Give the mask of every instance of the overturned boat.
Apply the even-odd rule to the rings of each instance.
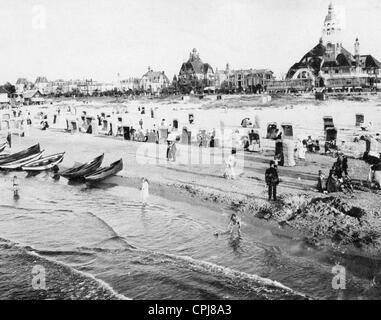
[[[60,173],[60,175],[69,180],[77,180],[84,179],[85,176],[93,174],[100,167],[102,163],[104,158],[104,154],[102,154],[91,161],[84,164],[82,164],[66,170]]]
[[[35,160],[20,168],[24,171],[43,171],[52,169],[54,167],[63,161],[64,155],[66,153],[60,153],[52,155],[46,157]]]
[[[32,155],[34,155],[40,153],[40,145],[38,144],[29,148],[13,154],[7,155],[0,155],[0,165],[6,164],[12,162],[23,159]]]
[[[84,177],[86,181],[86,182],[90,183],[99,182],[108,178],[114,175],[123,169],[123,160],[121,159],[111,164],[107,167],[101,168],[97,170],[93,173]]]

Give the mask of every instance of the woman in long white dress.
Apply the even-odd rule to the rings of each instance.
[[[305,160],[305,153],[306,151],[304,145],[300,139],[299,138],[297,145],[298,158],[302,160]]]
[[[236,177],[235,169],[236,163],[235,151],[233,149],[231,154],[225,162],[226,164],[225,170],[224,177],[228,179],[235,179]]]
[[[145,178],[142,179],[141,196],[141,200],[143,204],[146,204],[149,196],[149,184],[147,179]]]

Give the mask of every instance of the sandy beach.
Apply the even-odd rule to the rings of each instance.
[[[116,177],[110,178],[108,182],[140,188],[142,176],[149,179],[152,193],[176,200],[200,202],[204,205],[232,209],[243,215],[252,215],[301,234],[311,245],[339,245],[352,249],[356,247],[365,252],[377,253],[380,248],[381,224],[378,220],[381,206],[380,191],[369,189],[367,181],[369,166],[357,158],[364,152],[365,144],[354,145],[351,139],[362,134],[354,126],[354,114],[360,110],[364,113],[367,120],[372,120],[374,130],[381,129],[379,100],[374,96],[364,102],[331,100],[326,102],[316,102],[308,98],[288,97],[263,103],[255,96],[245,99],[227,96],[218,105],[211,96],[202,102],[194,100],[185,103],[179,102],[180,97],[169,100],[146,100],[110,103],[91,101],[87,105],[77,101],[77,115],[84,110],[91,114],[124,106],[136,123],[142,116],[137,111],[138,106],[145,105],[148,115],[150,108],[154,108],[157,121],[165,117],[170,120],[174,118],[180,119],[180,125],[186,121],[189,112],[194,113],[198,127],[212,128],[223,120],[227,127],[239,127],[240,120],[248,115],[260,115],[263,124],[261,128],[263,137],[267,122],[285,120],[294,124],[297,137],[305,137],[310,134],[320,138],[323,134],[322,125],[322,115],[331,114],[339,130],[339,140],[346,141],[345,150],[349,156],[349,174],[353,179],[355,190],[353,195],[338,193],[324,195],[317,192],[316,187],[318,170],[328,172],[335,160],[333,157],[315,153],[307,153],[306,160],[297,160],[296,167],[279,167],[281,182],[278,189],[279,201],[274,203],[267,202],[267,192],[264,180],[264,173],[274,155],[274,144],[270,141],[263,141],[263,153],[237,153],[243,167],[240,176],[234,180],[223,179],[225,151],[219,148],[212,149],[178,144],[179,154],[191,154],[192,159],[201,159],[201,161],[186,161],[166,162],[166,145],[126,141],[121,137],[97,136],[80,133],[64,133],[65,115],[60,116],[56,125],[44,132],[34,126],[27,137],[14,136],[12,152],[24,149],[38,142],[47,154],[66,152],[61,168],[68,168],[79,162],[86,162],[102,153],[106,154],[104,164],[108,164],[120,158],[124,161],[124,169]],[[64,105],[62,101],[39,110],[47,111],[51,120],[57,106]],[[201,153],[207,151],[208,162],[202,157]],[[212,117],[208,114],[213,113],[218,116]]]
[[[271,1],[250,0],[224,1],[104,1],[41,1],[0,2],[4,25],[0,93],[0,300],[127,300],[123,310],[148,319],[247,318],[238,314],[258,313],[261,300],[381,300],[381,47],[376,35],[380,29],[381,6],[373,0]]]

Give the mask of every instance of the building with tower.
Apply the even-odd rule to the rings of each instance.
[[[215,77],[213,69],[210,64],[203,62],[200,57],[196,49],[193,49],[189,56],[188,61],[184,62],[181,67],[179,73],[177,80],[180,91],[184,93],[197,92],[203,92],[204,87],[209,87],[214,86]]]
[[[360,49],[360,43],[359,38],[355,40],[353,46],[353,54],[348,50],[344,48],[342,41],[342,22],[334,7],[332,1],[328,8],[328,12],[325,18],[321,37],[319,43],[302,57],[302,59],[291,67],[287,73],[286,80],[295,80],[306,79],[312,81],[313,85],[319,87],[325,87],[336,90],[341,89],[348,90],[346,89],[374,88],[379,76],[381,67],[381,63],[371,55],[362,55]]]

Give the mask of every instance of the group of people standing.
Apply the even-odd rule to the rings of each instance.
[[[325,179],[325,176],[321,170],[319,170],[318,175],[318,181],[317,188],[319,192],[324,193],[340,192],[342,191],[353,192],[353,187],[350,178],[348,174],[348,160],[346,156],[339,154],[337,158],[330,171],[327,179]]]

